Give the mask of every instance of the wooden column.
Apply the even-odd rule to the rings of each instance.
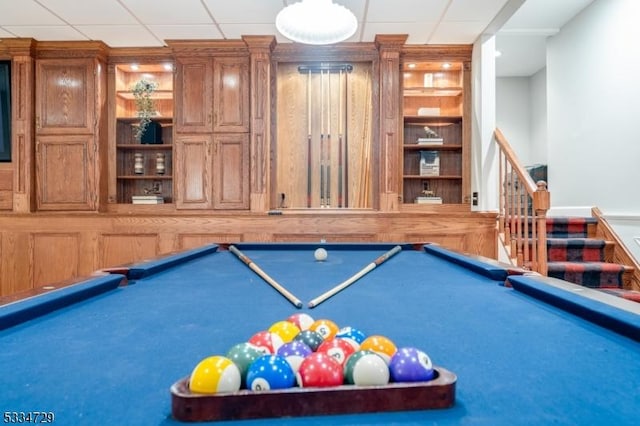
[[[34,153],[34,85],[35,63],[34,59],[35,39],[4,39],[0,48],[5,47],[12,60],[11,78],[12,94],[12,154],[13,176],[13,211],[19,213],[27,213],[35,210],[34,184],[34,172],[35,168]]]
[[[271,54],[275,44],[275,38],[271,36],[242,36],[250,51],[250,182],[250,210],[255,211],[265,211],[269,209],[270,198],[268,192],[270,178],[268,173],[271,144],[271,133],[270,129],[271,117]]]
[[[399,209],[399,199],[401,192],[401,182],[399,172],[403,168],[398,156],[402,144],[401,107],[400,52],[407,39],[407,35],[376,35],[375,43],[379,51],[380,59],[380,124],[379,165],[380,211],[395,211]]]

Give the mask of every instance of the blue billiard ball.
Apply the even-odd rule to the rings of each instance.
[[[355,351],[359,350],[361,344],[367,337],[365,333],[358,329],[353,327],[348,326],[342,328],[337,332],[336,337],[341,338],[346,340],[353,346]]]
[[[258,391],[277,389],[286,389],[294,386],[296,378],[293,369],[284,356],[267,354],[260,357],[251,363],[248,370],[246,379],[247,389]]]

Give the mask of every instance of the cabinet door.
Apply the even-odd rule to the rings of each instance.
[[[36,164],[37,206],[39,210],[95,210],[97,201],[96,158],[96,149],[94,137],[90,135],[78,135],[62,136],[49,135],[45,136],[38,136],[36,142]]]
[[[247,58],[222,58],[214,60],[214,132],[249,132],[249,62]]]
[[[211,157],[212,139],[210,135],[190,135],[186,136],[178,136],[174,144],[174,165],[175,197],[176,209],[194,209],[211,208],[212,203],[211,198]]]
[[[94,62],[90,59],[43,59],[37,61],[36,74],[36,81],[37,85],[36,96],[37,113],[36,120],[36,132],[40,134],[65,134],[94,133],[94,101],[96,90],[94,72]]]
[[[181,133],[209,133],[213,131],[213,121],[212,84],[213,76],[211,60],[195,59],[184,59],[177,60],[177,75],[175,88],[176,118],[176,132]]]
[[[214,208],[219,209],[249,209],[249,138],[248,134],[225,134],[223,135],[216,135],[214,140],[215,148],[214,161],[215,165],[214,184]]]

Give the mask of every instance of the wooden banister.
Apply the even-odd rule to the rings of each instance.
[[[521,163],[511,146],[500,130],[496,129],[494,133],[494,139],[497,145],[499,153],[499,166],[500,182],[499,221],[498,228],[505,247],[513,261],[520,267],[534,271],[547,276],[546,227],[546,214],[550,207],[550,195],[545,181],[535,182]]]

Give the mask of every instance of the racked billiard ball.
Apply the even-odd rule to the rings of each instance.
[[[318,319],[311,325],[309,329],[317,332],[322,336],[325,341],[335,336],[339,329],[338,325],[334,321],[327,319]]]
[[[310,330],[304,330],[299,333],[294,339],[294,340],[303,342],[308,346],[315,352],[324,339],[318,332]]]
[[[424,351],[413,347],[402,347],[394,354],[390,361],[389,368],[392,379],[396,382],[409,382],[426,381],[431,380],[435,377],[435,373],[431,359]]]
[[[360,346],[360,350],[371,350],[375,352],[383,358],[387,364],[389,364],[391,357],[396,353],[397,349],[395,343],[388,338],[384,336],[378,335],[373,335],[368,337],[364,340]]]
[[[256,391],[260,391],[278,389],[286,389],[294,386],[296,379],[295,374],[289,363],[283,356],[277,355],[262,355],[253,362],[249,367],[247,374],[247,388]]]
[[[286,320],[296,325],[301,331],[308,330],[315,320],[309,314],[303,313],[295,313],[290,315]]]
[[[352,347],[350,343],[343,339],[339,338],[332,338],[322,342],[316,352],[323,352],[331,356],[342,365],[344,365],[348,357],[355,352],[354,348]]]
[[[382,357],[374,352],[369,350],[361,350],[353,353],[347,360],[344,367],[344,373],[345,383],[361,386],[385,385],[389,383],[390,374],[389,369],[386,363]]]
[[[300,365],[305,358],[313,352],[311,348],[302,341],[294,340],[293,341],[286,343],[278,349],[277,355],[284,356],[291,366],[294,372],[297,373]]]
[[[234,392],[239,390],[241,383],[241,378],[239,368],[228,358],[223,356],[216,355],[201,360],[192,371],[189,381],[189,388],[193,393],[211,394],[227,392]]]
[[[264,354],[264,351],[260,349],[256,346],[248,342],[244,342],[235,345],[229,349],[226,355],[239,369],[241,376],[241,386],[242,388],[246,387],[246,377],[248,369],[252,362]]]
[[[343,367],[333,358],[325,353],[315,352],[306,357],[302,362],[296,375],[297,382],[300,387],[325,387],[338,386],[343,383]]]
[[[339,329],[336,335],[336,337],[342,338],[349,342],[353,346],[356,351],[360,349],[360,345],[367,337],[365,333],[359,329],[353,327],[347,326]]]
[[[248,341],[248,342],[256,346],[266,354],[273,354],[277,353],[278,348],[283,345],[284,342],[280,336],[267,330],[266,330],[255,333]]]

